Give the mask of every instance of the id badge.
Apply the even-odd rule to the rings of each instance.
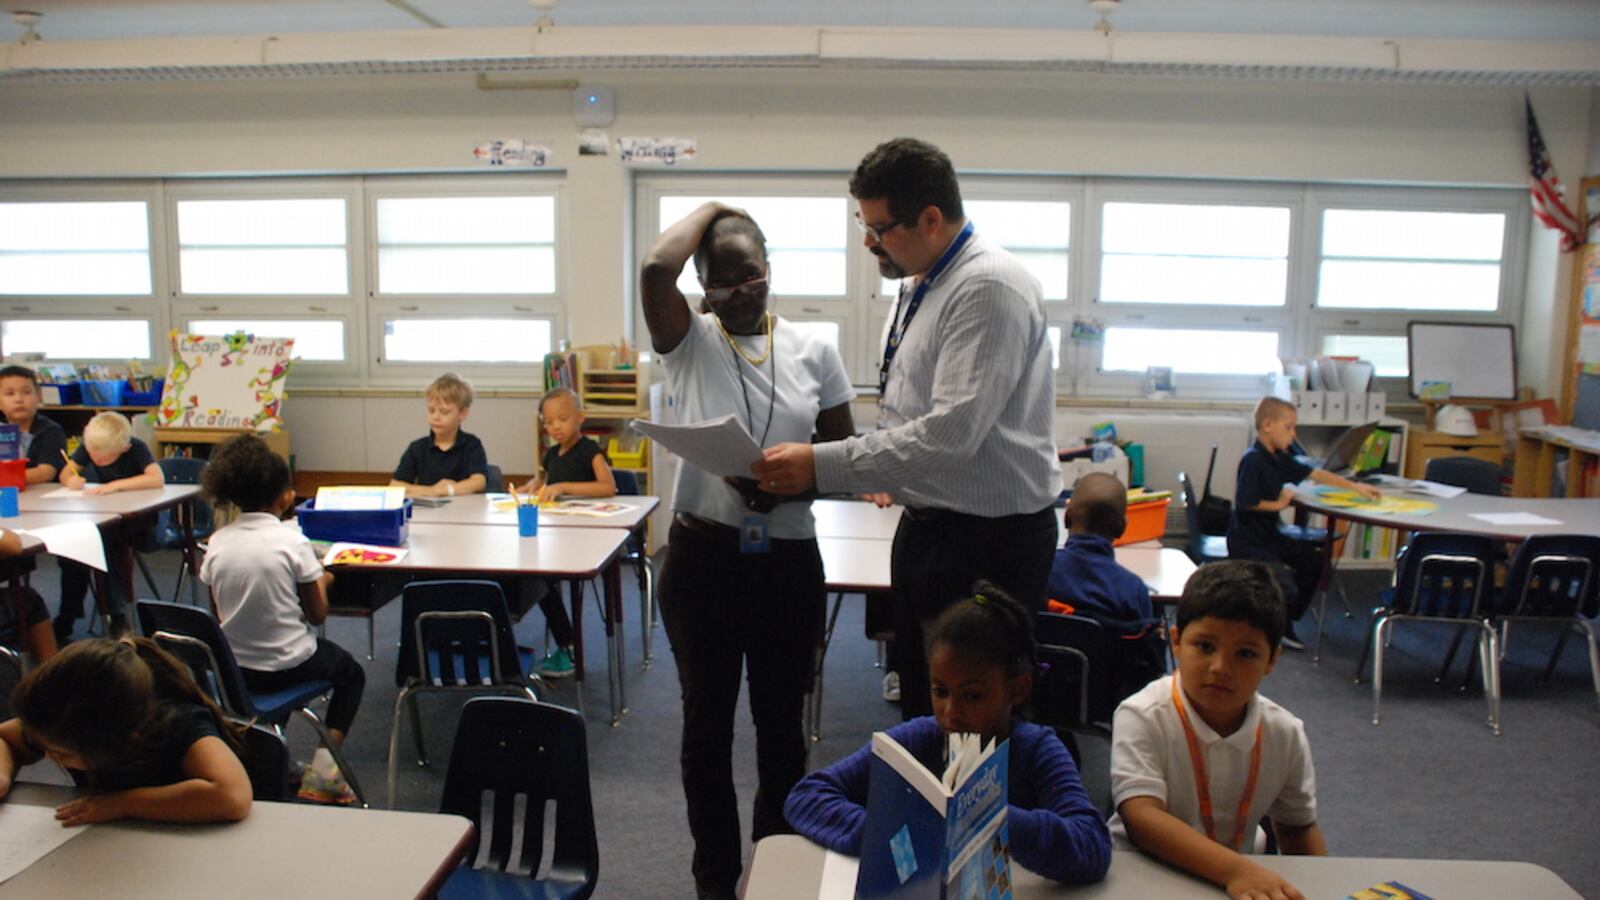
[[[740,537],[740,552],[747,555],[754,554],[764,554],[770,552],[770,541],[767,529],[767,520],[765,516],[757,515],[749,515],[743,518],[739,531]]]

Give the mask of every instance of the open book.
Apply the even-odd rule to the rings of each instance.
[[[1012,897],[1007,820],[1008,742],[983,747],[978,735],[951,735],[948,739],[947,763],[942,775],[936,775],[886,733],[879,731],[873,735],[866,822],[863,831],[856,895],[861,898],[980,898],[984,900],[1008,900]]]

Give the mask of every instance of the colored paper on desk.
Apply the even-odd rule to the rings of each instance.
[[[83,522],[15,530],[22,534],[30,534],[44,543],[46,551],[55,556],[73,560],[102,572],[108,571],[103,540],[98,527],[90,522]]]
[[[0,882],[9,880],[58,847],[86,831],[89,826],[63,827],[55,818],[55,809],[50,806],[35,806],[17,802],[0,803]]]
[[[330,546],[323,558],[323,563],[328,566],[345,565],[385,565],[399,562],[407,553],[406,548],[390,547],[344,542],[336,542]]]
[[[603,500],[569,499],[541,505],[541,511],[554,515],[572,515],[594,517],[606,517],[626,513],[631,508],[624,504]]]
[[[1356,892],[1347,896],[1346,900],[1433,900],[1429,896],[1421,893],[1416,890],[1397,881],[1389,881]]]
[[[1430,501],[1402,498],[1381,494],[1378,500],[1367,500],[1355,491],[1342,488],[1320,487],[1312,492],[1316,501],[1329,507],[1355,509],[1375,515],[1426,515],[1438,510],[1438,505]]]
[[[517,500],[509,494],[489,494],[489,503],[492,509],[498,512],[514,513],[518,504]]]

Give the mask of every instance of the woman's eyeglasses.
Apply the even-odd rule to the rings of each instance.
[[[763,293],[767,290],[767,276],[761,276],[737,285],[721,287],[705,287],[703,296],[706,300],[715,303],[720,303],[726,301],[736,293],[754,294],[758,292]]]

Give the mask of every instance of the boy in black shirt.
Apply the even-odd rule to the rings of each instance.
[[[1287,595],[1287,622],[1282,645],[1298,651],[1304,648],[1292,625],[1306,611],[1321,579],[1324,562],[1321,548],[1314,544],[1285,537],[1279,531],[1279,512],[1290,505],[1293,495],[1292,486],[1308,478],[1316,482],[1353,490],[1370,501],[1380,498],[1377,489],[1301,463],[1288,450],[1295,441],[1297,414],[1292,403],[1268,396],[1258,403],[1253,416],[1258,439],[1240,460],[1236,478],[1236,498],[1227,536],[1229,558],[1285,564],[1294,573],[1295,592]]]
[[[69,489],[93,495],[129,490],[161,488],[165,483],[162,471],[145,442],[131,436],[129,421],[120,413],[108,411],[95,415],[85,427],[82,443],[60,473],[60,482]],[[89,570],[85,565],[62,558],[59,562],[61,573],[61,602],[53,628],[59,641],[71,634],[75,622],[83,613],[83,600],[89,585]],[[121,539],[120,533],[112,531],[106,537],[108,562],[122,559],[117,546]],[[149,527],[135,539],[139,549],[153,549],[153,518]],[[113,603],[112,607],[113,629],[126,628],[120,605]],[[126,580],[113,572],[110,581],[114,589]]]
[[[541,400],[540,411],[545,430],[553,443],[543,456],[541,475],[527,484],[526,491],[536,494],[540,503],[552,501],[561,496],[611,497],[616,495],[615,480],[599,445],[580,431],[584,416],[578,396],[568,388],[558,387],[547,391]],[[546,678],[569,677],[575,669],[570,650],[573,640],[573,626],[564,607],[557,584],[546,581],[540,605],[558,649],[547,655],[539,664],[539,673]]]
[[[487,484],[487,457],[481,441],[475,436],[461,430],[473,403],[473,393],[470,385],[454,373],[444,373],[429,386],[425,395],[430,434],[409,444],[392,476],[391,485],[404,486],[409,497],[440,497],[482,492]]]
[[[0,411],[4,412],[7,422],[17,426],[21,433],[21,449],[27,461],[26,484],[46,483],[56,478],[66,452],[67,440],[64,430],[52,420],[38,413],[40,402],[37,378],[33,370],[22,366],[11,365],[0,369]]]

